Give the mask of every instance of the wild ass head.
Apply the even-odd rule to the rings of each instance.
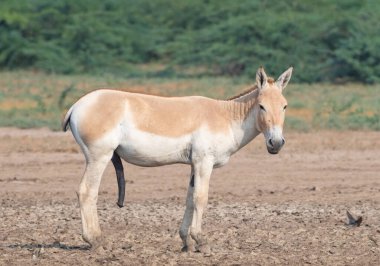
[[[256,123],[256,128],[265,135],[267,151],[272,154],[277,154],[285,143],[285,140],[283,136],[283,127],[285,116],[285,110],[287,106],[287,102],[285,98],[282,94],[282,92],[290,80],[293,68],[291,67],[287,70],[275,81],[271,78],[268,78],[263,68],[261,66],[256,73],[256,79],[258,91],[257,103],[255,107],[257,116]]]

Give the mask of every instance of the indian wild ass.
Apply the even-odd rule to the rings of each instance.
[[[123,207],[125,183],[121,158],[132,164],[149,167],[179,163],[192,165],[184,215],[179,231],[183,244],[183,250],[188,250],[191,238],[195,240],[197,251],[209,253],[209,247],[201,233],[202,216],[208,201],[209,180],[213,168],[220,167],[227,163],[231,156],[262,132],[264,134],[268,153],[277,154],[284,144],[283,127],[287,102],[281,93],[291,78],[292,68],[288,69],[275,81],[267,76],[263,68],[259,68],[256,74],[256,85],[249,90],[228,100],[217,100],[198,96],[184,97],[162,97],[111,90],[96,90],[79,99],[68,111],[63,122],[63,130],[70,128],[75,139],[81,148],[86,160],[86,168],[80,184],[78,194],[82,224],[82,238],[94,248],[101,246],[101,234],[96,207],[100,182],[103,172],[111,159],[115,167],[119,188],[118,206]]]

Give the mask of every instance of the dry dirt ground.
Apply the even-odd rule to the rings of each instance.
[[[189,166],[175,165],[156,168],[143,168],[125,164],[127,182],[126,197],[126,207],[119,209],[116,204],[117,192],[116,178],[111,163],[103,176],[98,204],[101,225],[106,241],[105,247],[93,253],[81,239],[79,209],[75,192],[84,168],[84,160],[70,133],[52,132],[46,129],[26,130],[3,128],[0,133],[0,265],[79,265],[83,264],[132,265],[304,265],[380,265],[380,132],[336,132],[286,133],[287,143],[279,155],[274,156],[266,153],[262,135],[235,155],[225,167],[214,171],[211,181],[209,205],[204,218],[204,230],[212,247],[212,255],[207,257],[199,253],[180,253],[181,245],[178,230],[183,213],[189,173]],[[346,210],[364,218],[360,227],[352,227],[346,225]]]

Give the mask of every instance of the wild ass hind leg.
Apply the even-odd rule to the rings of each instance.
[[[189,232],[190,226],[192,222],[194,207],[193,199],[194,185],[194,175],[193,170],[192,168],[190,177],[190,181],[187,194],[186,203],[186,208],[182,222],[181,226],[180,227],[179,233],[183,243],[182,252],[186,252],[194,250],[191,244],[191,238]]]
[[[82,236],[84,240],[90,244],[92,249],[96,249],[102,245],[102,240],[100,227],[98,218],[97,209],[97,203],[99,186],[101,181],[102,175],[107,165],[111,158],[112,153],[92,159],[87,157],[87,163],[84,175],[79,186],[78,197],[80,206],[80,210],[82,223]]]
[[[193,164],[194,170],[194,182],[193,201],[194,207],[192,221],[190,229],[190,233],[191,237],[195,240],[196,244],[196,251],[206,254],[210,254],[210,248],[205,237],[202,234],[201,226],[202,222],[202,217],[205,209],[207,205],[208,199],[209,182],[213,166],[212,160],[204,160],[200,163]]]

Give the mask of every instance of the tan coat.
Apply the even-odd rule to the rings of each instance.
[[[190,183],[188,192],[186,209],[180,232],[186,250],[191,236],[196,242],[198,251],[207,252],[208,247],[201,235],[201,222],[204,209],[207,203],[209,180],[213,168],[221,166],[228,162],[231,155],[236,152],[259,134],[264,134],[268,151],[273,154],[278,153],[285,142],[282,133],[285,115],[286,101],[282,94],[291,76],[292,68],[284,72],[276,81],[267,77],[265,72],[261,67],[256,74],[256,86],[242,94],[225,101],[196,96],[188,97],[163,97],[109,90],[98,90],[85,95],[70,108],[63,122],[64,131],[70,127],[74,137],[80,146],[86,158],[86,169],[80,185],[78,194],[81,210],[83,238],[93,246],[99,245],[101,233],[97,217],[96,204],[98,191],[102,174],[114,153],[130,163],[143,166],[156,166],[175,163],[183,163],[191,165]]]

